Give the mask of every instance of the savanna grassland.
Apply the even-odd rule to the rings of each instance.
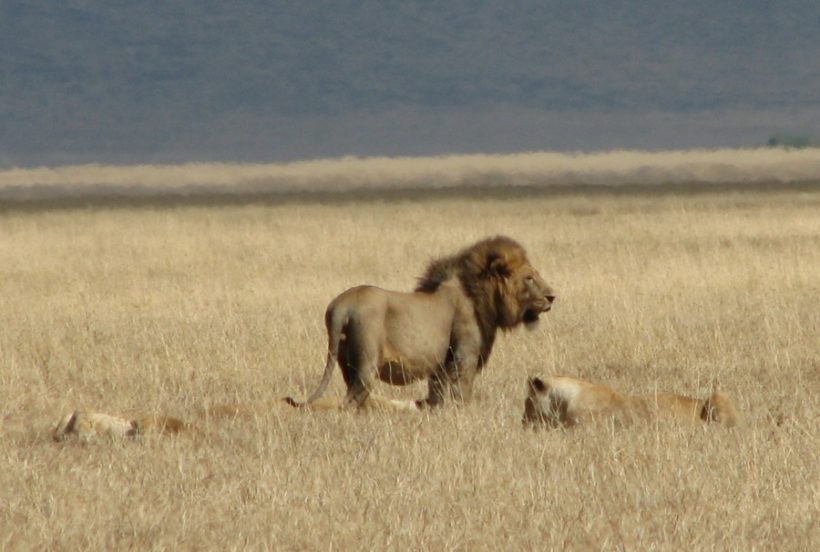
[[[0,213],[0,550],[136,549],[417,550],[812,550],[820,547],[820,403],[820,186],[568,190],[512,193],[410,194],[257,202],[154,203],[7,209]],[[515,330],[500,337],[471,404],[423,413],[300,412],[275,406],[233,420],[204,420],[200,410],[218,403],[263,403],[285,395],[303,397],[318,383],[325,357],[324,308],[337,293],[361,282],[409,291],[429,260],[499,232],[519,240],[559,297],[536,331]],[[732,394],[746,421],[738,428],[676,426],[654,423],[629,428],[603,424],[566,431],[525,431],[520,424],[527,375],[570,374],[638,393],[660,389],[705,397],[715,386]],[[49,432],[59,416],[81,405],[123,415],[160,411],[200,424],[201,431],[177,436],[142,436],[133,441],[51,442]],[[400,389],[379,385],[380,394],[411,398],[425,394],[423,385]],[[340,397],[345,386],[337,373],[329,393]]]

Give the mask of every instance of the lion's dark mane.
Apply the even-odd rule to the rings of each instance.
[[[431,262],[415,289],[418,293],[434,293],[441,284],[454,278],[458,278],[464,291],[473,303],[477,322],[482,336],[481,356],[479,360],[479,370],[487,362],[493,346],[497,328],[509,328],[510,313],[503,312],[500,279],[512,273],[515,269],[528,261],[524,248],[514,240],[505,236],[495,236],[478,242],[453,255],[444,257]]]

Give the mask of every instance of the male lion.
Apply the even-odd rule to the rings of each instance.
[[[707,399],[696,399],[669,393],[654,393],[636,396],[622,394],[608,386],[595,384],[565,376],[554,376],[543,379],[538,377],[530,378],[527,385],[528,392],[525,402],[522,422],[527,426],[542,425],[553,428],[568,428],[584,422],[610,416],[619,421],[645,420],[660,416],[685,421],[715,422],[729,427],[737,425],[741,419],[727,393],[716,391]]]
[[[303,404],[286,398],[293,406],[311,406],[325,391],[332,375],[334,364],[338,363],[347,387],[344,405],[365,406],[369,399],[400,409],[414,409],[439,405],[449,396],[458,401],[467,401],[471,398],[474,378],[488,360],[498,328],[508,330],[522,323],[532,328],[541,314],[549,311],[555,297],[552,290],[531,265],[522,246],[508,237],[499,236],[480,241],[456,254],[432,262],[413,293],[390,291],[371,286],[354,287],[337,296],[328,306],[325,316],[328,339],[328,356],[323,377],[318,387]],[[427,378],[429,395],[421,401],[389,401],[371,396],[375,377],[394,385],[404,385]]]

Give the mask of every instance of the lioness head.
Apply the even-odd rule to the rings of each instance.
[[[567,415],[567,403],[556,396],[551,395],[551,386],[539,377],[532,377],[527,379],[527,395],[525,399],[522,422],[525,427],[536,427],[542,425],[548,427],[558,427],[564,425],[573,425]]]

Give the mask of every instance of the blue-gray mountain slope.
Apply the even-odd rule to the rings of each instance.
[[[767,131],[816,131],[820,120],[820,4],[814,1],[567,2],[507,1],[396,2],[144,1],[138,2],[3,0],[0,4],[0,165],[84,161],[116,161],[212,159],[271,160],[346,154],[384,154],[618,147],[677,147],[713,141],[764,144]],[[680,124],[685,141],[664,130]],[[725,116],[723,135],[716,119]]]

